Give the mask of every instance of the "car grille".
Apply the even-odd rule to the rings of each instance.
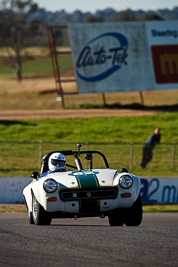
[[[64,190],[60,191],[60,196],[61,200],[66,201],[82,200],[93,199],[99,200],[100,199],[115,199],[117,196],[117,190],[116,186],[115,188],[111,187],[113,188],[102,189],[98,188],[99,189],[90,189],[84,190],[80,189],[72,190],[73,189]]]

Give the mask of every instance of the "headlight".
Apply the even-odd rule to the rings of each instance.
[[[52,193],[56,191],[57,189],[57,182],[55,180],[51,179],[47,179],[44,183],[43,186],[44,190],[49,193]]]
[[[119,183],[122,188],[126,189],[130,188],[133,184],[133,180],[131,176],[127,175],[124,175],[120,177]]]

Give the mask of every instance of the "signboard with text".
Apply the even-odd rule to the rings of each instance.
[[[178,204],[178,179],[174,178],[141,178],[141,192],[142,200],[143,204]]]
[[[146,27],[148,42],[148,47],[149,45],[152,61],[152,66],[154,78],[154,85],[155,89],[163,89],[178,88],[178,21],[159,21],[155,22],[147,22]]]
[[[73,23],[68,25],[73,61],[77,83],[79,93],[95,93],[139,91],[157,90],[159,89],[178,88],[178,21],[161,21],[157,22],[134,22],[98,23]]]

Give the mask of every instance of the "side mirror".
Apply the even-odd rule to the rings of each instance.
[[[31,177],[32,179],[36,179],[37,180],[39,176],[39,173],[36,171],[35,171],[31,173]]]

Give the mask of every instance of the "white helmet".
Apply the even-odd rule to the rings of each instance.
[[[65,156],[61,153],[60,153],[56,152],[58,153],[53,153],[49,158],[48,164],[49,168],[49,170],[53,171],[58,170],[62,171],[66,171],[65,167],[66,165],[66,161]]]

